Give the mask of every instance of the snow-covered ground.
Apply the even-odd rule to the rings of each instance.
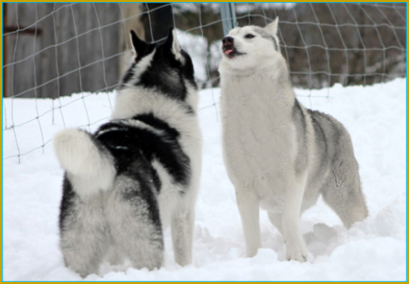
[[[106,263],[102,265],[100,275],[90,275],[84,280],[124,280],[128,281],[157,280],[183,281],[190,280],[262,280],[266,281],[297,280],[406,280],[406,79],[397,79],[388,83],[367,87],[343,87],[337,85],[330,89],[314,91],[297,90],[297,95],[305,106],[329,113],[342,122],[350,131],[360,169],[363,189],[369,209],[369,216],[364,222],[356,224],[349,230],[345,229],[338,218],[321,200],[302,216],[301,227],[310,255],[306,263],[285,260],[285,248],[282,237],[270,223],[264,211],[261,215],[262,248],[254,258],[244,258],[245,249],[240,220],[235,201],[234,189],[228,179],[222,162],[218,105],[220,89],[211,89],[200,92],[200,118],[204,141],[202,182],[196,209],[193,264],[186,267],[180,267],[174,263],[169,231],[166,232],[166,262],[163,268],[154,271],[138,270],[124,266],[114,267]],[[62,172],[53,154],[52,137],[57,131],[70,126],[81,126],[93,130],[110,116],[115,94],[77,94],[54,102],[55,111],[51,112],[52,100],[3,99],[3,159],[3,208],[3,280],[82,280],[79,276],[64,266],[62,255],[58,247],[58,215],[61,192]],[[17,153],[23,154],[18,162]]]

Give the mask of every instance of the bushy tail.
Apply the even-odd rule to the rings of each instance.
[[[88,132],[73,128],[69,128],[56,134],[54,138],[54,147],[57,158],[64,170],[68,173],[68,177],[73,184],[73,188],[79,195],[86,196],[97,192],[100,190],[107,190],[112,187],[116,172],[111,154]]]

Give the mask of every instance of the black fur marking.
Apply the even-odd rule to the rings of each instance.
[[[186,79],[196,88],[197,88],[197,86],[194,77],[194,68],[192,60],[188,53],[186,52],[182,49],[181,52],[182,56],[184,57],[185,63],[183,70],[185,72],[183,72]]]
[[[188,185],[190,177],[190,160],[183,151],[177,139],[179,133],[165,122],[156,118],[151,114],[136,116],[137,119],[153,127],[156,131],[127,125],[125,121],[112,122],[104,124],[96,133],[97,139],[109,149],[115,160],[116,167],[119,174],[125,171],[134,160],[142,157],[150,163],[154,160],[160,162],[176,183],[183,185],[184,187]]]
[[[131,38],[133,47],[136,54],[135,61],[135,63],[137,63],[144,57],[152,52],[156,46],[156,44],[150,44],[140,39],[139,38],[133,30],[131,30]]]
[[[184,102],[184,106],[187,114],[193,114],[195,113],[191,106],[185,102],[188,93],[186,83],[197,91],[197,85],[194,76],[194,68],[192,60],[188,53],[181,49],[180,52],[181,59],[176,59],[175,55],[172,50],[173,40],[173,36],[172,30],[170,28],[168,37],[162,44],[149,44],[139,39],[135,33],[131,30],[132,39],[132,43],[137,54],[135,61],[125,74],[118,89],[124,89],[128,83],[144,88],[151,89],[161,95]],[[154,52],[153,57],[146,70],[137,70],[140,74],[137,79],[132,81],[139,63],[144,57]]]
[[[153,171],[152,172],[153,177],[153,181],[156,191],[159,193],[160,190],[162,185],[161,181],[158,174],[157,175],[156,169],[155,171],[152,167]]]
[[[122,174],[134,180],[135,182],[132,187],[122,188],[122,192],[119,192],[125,202],[137,205],[141,204],[141,201],[148,206],[148,212],[147,216],[152,222],[161,235],[162,233],[161,223],[160,219],[159,208],[155,192],[155,189],[158,193],[160,186],[160,181],[156,172],[150,165],[151,164],[142,157],[130,164],[130,165]],[[60,234],[62,234],[65,228],[63,227],[72,222],[76,222],[76,220],[80,211],[77,211],[74,206],[74,202],[80,202],[86,206],[86,202],[80,200],[78,195],[73,189],[70,181],[66,173],[63,182],[63,197],[60,206],[59,224]],[[153,180],[149,179],[153,176]]]
[[[135,61],[136,64],[139,63],[140,60],[146,56],[152,53],[154,50],[156,46],[156,44],[147,44],[142,52],[136,56]]]
[[[141,86],[145,88],[156,89],[166,96],[176,99],[184,101],[187,94],[187,90],[183,78],[185,73],[180,62],[176,60],[169,50],[168,52],[162,48],[158,48],[158,49],[154,56],[152,64],[147,69],[140,77],[139,81],[134,84],[137,86]]]
[[[148,209],[148,217],[152,222],[158,230],[161,230],[161,224],[159,211],[159,207],[156,195],[153,190],[153,186],[157,188],[155,182],[155,176],[157,177],[156,171],[152,168],[150,163],[143,157],[141,157],[130,164],[121,174],[129,177],[135,181],[134,186],[130,188],[126,188],[121,194],[125,202],[129,202],[135,204],[140,204],[139,198],[140,199],[147,203]]]
[[[123,78],[120,87],[121,88],[125,87],[126,82],[127,83],[133,78],[134,74],[134,70],[136,63],[133,63],[129,69],[128,69]]]
[[[134,82],[134,86],[139,86],[146,88],[154,89],[171,98],[184,101],[187,95],[187,89],[184,80],[186,80],[197,90],[197,86],[194,77],[194,69],[192,61],[189,55],[183,50],[181,50],[181,55],[184,63],[176,59],[170,47],[168,42],[161,44],[145,44],[144,47],[140,53],[136,58],[135,62],[126,73],[122,81],[120,88],[124,88],[126,83],[132,79],[135,69],[142,58],[152,52],[156,48],[152,61],[148,68],[141,74],[138,81]],[[187,111],[190,112],[191,108]]]
[[[133,119],[141,121],[157,129],[160,129],[165,131],[175,138],[179,137],[180,133],[174,128],[170,127],[169,124],[164,121],[157,118],[151,113],[147,114],[144,114],[133,117]]]
[[[60,232],[64,229],[63,227],[66,219],[67,219],[72,212],[71,211],[72,206],[74,205],[74,201],[76,197],[76,194],[73,189],[71,183],[67,177],[67,173],[65,173],[63,180],[63,195],[62,200],[60,206],[59,222],[59,226]]]

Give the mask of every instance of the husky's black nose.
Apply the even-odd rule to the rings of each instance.
[[[226,36],[228,37],[224,37],[222,40],[222,43],[225,44],[233,44],[234,40],[234,38],[229,36]]]

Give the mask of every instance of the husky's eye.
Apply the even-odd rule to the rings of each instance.
[[[252,34],[247,34],[246,33],[245,38],[250,39],[256,37]]]

